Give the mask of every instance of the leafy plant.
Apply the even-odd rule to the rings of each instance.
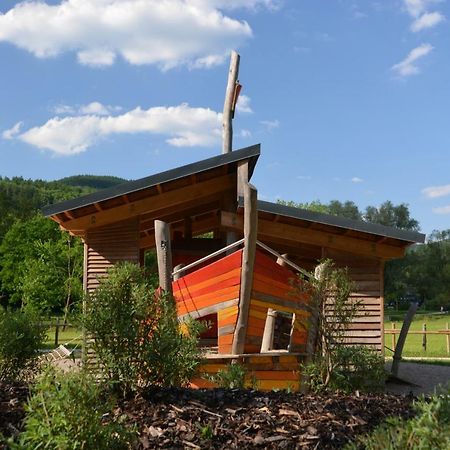
[[[361,449],[372,450],[447,450],[450,446],[450,388],[448,387],[439,393],[434,395],[430,400],[422,399],[415,404],[417,415],[411,419],[405,421],[399,418],[391,418],[368,435],[362,436],[355,442],[348,444],[346,450],[353,450]]]
[[[228,364],[225,369],[219,369],[215,375],[205,375],[205,379],[214,383],[218,386],[223,388],[232,389],[238,388],[241,389],[245,387],[245,379],[247,371],[245,367],[239,364]]]
[[[24,424],[24,431],[19,436],[18,441],[9,443],[12,449],[34,449],[43,448],[53,450],[91,450],[126,449],[130,448],[135,438],[135,430],[127,429],[121,422],[121,417],[109,419],[113,406],[113,401],[101,387],[94,378],[83,372],[61,373],[49,368],[41,376],[34,387],[32,394],[26,406],[26,416]]]
[[[369,390],[380,386],[384,378],[384,369],[382,359],[374,350],[361,346],[346,344],[346,335],[350,325],[363,309],[361,302],[350,297],[351,292],[355,289],[353,283],[349,277],[347,269],[337,268],[331,260],[324,260],[317,269],[315,276],[311,276],[309,280],[301,280],[295,285],[296,293],[302,295],[307,294],[310,300],[308,307],[310,312],[309,316],[303,324],[305,328],[309,329],[308,347],[309,355],[307,362],[302,367],[304,380],[312,391],[319,392],[328,389],[336,389],[351,391],[356,389]]]
[[[5,310],[0,308],[0,380],[16,380],[30,377],[35,373],[37,366],[37,357],[45,339],[45,330],[39,324],[36,316],[30,312]]]
[[[87,297],[82,321],[87,333],[94,338],[92,347],[96,354],[100,369],[106,378],[125,392],[152,385],[167,386],[186,385],[194,374],[200,362],[200,355],[197,344],[201,326],[198,322],[188,321],[184,324],[185,332],[182,332],[177,316],[173,298],[155,292],[153,287],[145,280],[142,270],[134,264],[126,263],[114,267],[108,273],[108,277],[101,280],[100,286]]]

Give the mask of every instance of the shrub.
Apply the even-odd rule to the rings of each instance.
[[[440,393],[435,395],[429,400],[422,399],[415,404],[417,416],[409,420],[405,421],[398,418],[390,418],[383,424],[374,430],[371,434],[361,437],[355,442],[347,445],[346,450],[353,450],[361,449],[372,450],[446,450],[450,448],[450,388],[448,387]]]
[[[92,347],[95,352],[100,368],[107,379],[121,389],[125,393],[140,387],[146,387],[151,385],[174,386],[187,384],[194,374],[200,361],[200,356],[197,346],[200,324],[193,321],[186,322],[184,334],[181,330],[177,317],[173,298],[167,295],[158,295],[150,284],[144,279],[143,272],[135,265],[129,263],[116,266],[108,272],[108,277],[101,280],[100,286],[86,299],[85,312],[82,321],[87,333],[95,337]]]
[[[205,379],[214,383],[218,386],[224,388],[233,389],[237,388],[241,389],[245,387],[246,368],[239,364],[228,364],[225,369],[221,369],[214,375],[205,375]]]
[[[19,436],[18,441],[10,443],[12,449],[46,448],[52,450],[91,450],[126,449],[130,448],[135,437],[135,430],[128,430],[121,422],[120,418],[106,422],[104,418],[108,416],[113,406],[112,401],[91,376],[81,372],[63,374],[49,368],[41,375],[33,389],[32,394],[26,406],[26,417],[24,423],[24,430]]]
[[[43,344],[45,336],[45,331],[39,324],[36,316],[29,312],[19,311],[4,310],[0,308],[0,380],[5,381],[9,381],[27,378],[33,375],[37,367],[37,358],[39,351]]]
[[[370,390],[380,388],[384,380],[384,364],[381,356],[377,354],[375,350],[362,346],[346,344],[346,335],[350,325],[361,312],[363,307],[361,302],[349,297],[354,288],[346,269],[336,268],[331,260],[323,260],[318,268],[317,273],[308,280],[301,280],[295,285],[296,293],[302,295],[306,294],[310,300],[308,307],[310,314],[304,325],[309,331],[308,346],[309,354],[307,362],[302,367],[303,381],[313,392],[319,392],[328,389],[349,391],[358,390]]]

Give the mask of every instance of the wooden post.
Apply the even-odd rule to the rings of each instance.
[[[449,324],[447,321],[446,325],[446,329],[447,333],[446,336],[446,340],[447,354],[450,354],[450,339],[449,328]]]
[[[392,351],[394,351],[395,353],[396,343],[396,336],[395,332],[393,332],[391,335],[391,341]],[[395,331],[396,330],[396,326],[395,322],[392,322],[391,327],[393,331]]]
[[[236,355],[243,353],[247,331],[247,325],[250,306],[253,278],[254,264],[256,251],[257,231],[258,214],[257,209],[257,191],[255,187],[248,183],[244,192],[244,247],[242,257],[241,284],[240,291],[238,316],[232,344],[232,354]]]
[[[236,51],[231,51],[231,56],[229,72],[223,112],[223,144],[222,153],[224,154],[232,151],[232,139],[233,135],[232,128],[232,109],[236,85],[238,77],[240,56]]]
[[[294,312],[292,315],[291,331],[290,334],[290,338],[288,348],[288,352],[293,352],[295,343],[294,342],[295,331],[296,321],[296,315]]]
[[[55,343],[54,341],[55,347],[58,347],[59,337],[59,316],[56,320],[55,337]]]
[[[422,347],[425,352],[427,348],[427,337],[426,333],[427,329],[426,323],[424,323],[422,327],[423,334],[422,339]]]
[[[159,280],[160,287],[167,293],[172,293],[172,262],[171,245],[170,226],[164,222],[156,219],[154,223],[155,227],[155,241],[157,253]]]
[[[267,313],[264,330],[262,340],[261,353],[265,353],[269,351],[273,348],[273,344],[275,325],[276,318],[277,312],[271,308],[267,309]]]
[[[416,303],[411,303],[407,313],[405,316],[404,320],[399,337],[398,342],[394,350],[393,361],[392,365],[391,370],[392,375],[398,376],[399,363],[401,359],[403,349],[410,326],[410,325],[419,305]]]

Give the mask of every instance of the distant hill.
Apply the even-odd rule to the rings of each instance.
[[[72,176],[63,178],[56,181],[59,183],[70,186],[79,187],[86,187],[98,190],[109,188],[128,181],[128,180],[119,177],[111,176],[84,175],[83,175]]]
[[[12,225],[17,219],[27,220],[39,212],[42,207],[88,194],[98,190],[108,188],[127,181],[119,177],[109,176],[78,175],[64,178],[60,180],[53,181],[35,180],[25,179],[21,177],[17,177],[9,178],[0,176],[0,245],[4,236]]]

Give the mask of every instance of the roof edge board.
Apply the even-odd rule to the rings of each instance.
[[[346,218],[293,207],[265,201],[258,200],[258,211],[270,213],[292,218],[348,229],[355,231],[382,236],[403,241],[410,243],[423,243],[425,240],[425,234],[413,231],[405,230],[378,224],[350,219]],[[243,198],[239,198],[239,206],[243,207]]]
[[[251,160],[249,171],[249,176],[251,177],[260,154],[260,144],[256,144],[251,146],[236,150],[226,154],[222,154],[182,166],[145,177],[140,179],[127,182],[83,196],[43,207],[41,211],[47,217],[67,211],[87,206],[99,202],[104,201],[154,186],[163,183],[176,180],[197,173],[203,172],[209,170],[228,164],[233,163],[247,159]]]

